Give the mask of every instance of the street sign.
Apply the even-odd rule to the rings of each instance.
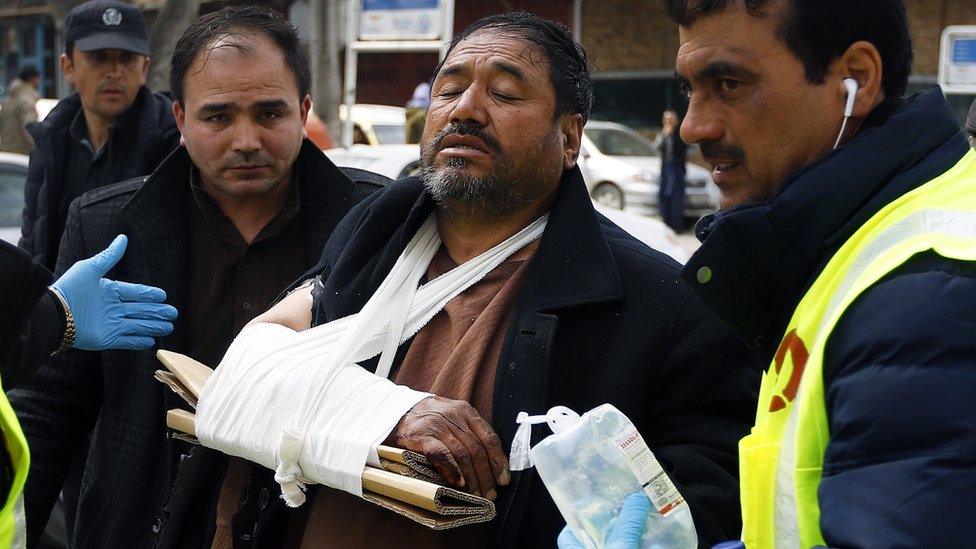
[[[437,40],[442,38],[444,1],[438,0],[362,0],[362,9],[360,15],[360,40]]]
[[[943,31],[941,40],[939,70],[938,79],[944,93],[949,94],[976,94],[976,26],[949,26]]]

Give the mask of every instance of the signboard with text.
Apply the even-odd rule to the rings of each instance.
[[[439,0],[363,0],[360,21],[360,40],[439,40],[443,34],[443,2]]]
[[[945,93],[950,94],[976,94],[976,26],[949,26],[943,31],[940,50],[939,73],[939,83]]]

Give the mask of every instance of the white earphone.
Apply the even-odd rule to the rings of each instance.
[[[833,148],[837,150],[845,133],[848,120],[853,115],[854,105],[856,98],[856,94],[859,88],[857,81],[852,78],[845,78],[843,82],[846,88],[847,92],[846,104],[844,112],[844,117],[840,132]]]
[[[859,88],[857,81],[851,78],[844,79],[844,84],[847,90],[847,100],[844,115],[846,119],[852,116],[857,92]]]

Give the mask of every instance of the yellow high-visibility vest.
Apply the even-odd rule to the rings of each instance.
[[[797,306],[772,364],[763,377],[755,426],[739,445],[743,540],[749,549],[825,546],[819,523],[818,488],[821,480],[824,454],[830,438],[823,381],[823,355],[829,336],[847,308],[857,297],[915,255],[930,250],[946,258],[963,261],[976,261],[976,153],[970,151],[952,169],[887,205],[855,232],[833,257]]]
[[[26,546],[26,538],[24,506],[23,501],[23,489],[29,469],[30,460],[27,442],[14,412],[5,395],[0,391],[0,429],[3,437],[4,449],[9,457],[13,470],[13,481],[6,499],[0,511],[0,548],[16,547],[20,548]]]

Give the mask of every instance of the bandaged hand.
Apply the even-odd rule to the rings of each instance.
[[[497,497],[496,485],[507,486],[510,480],[508,461],[500,440],[489,424],[467,402],[434,396],[421,400],[403,416],[386,440],[386,444],[423,453],[437,470],[451,485],[493,500]]]

